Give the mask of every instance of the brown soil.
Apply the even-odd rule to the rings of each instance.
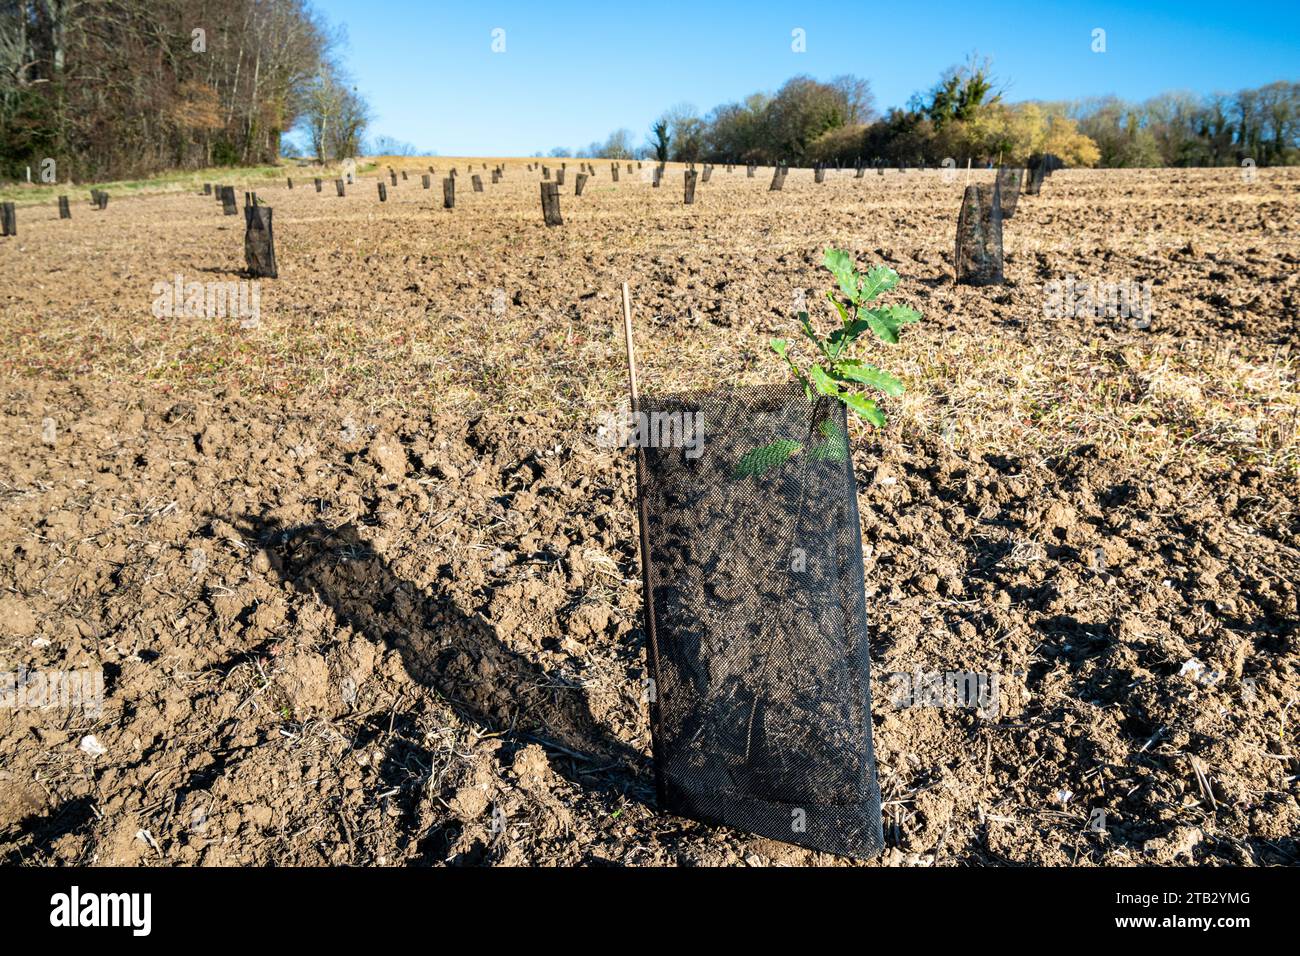
[[[154,319],[152,283],[239,277],[243,222],[196,196],[116,197],[102,214],[77,201],[70,224],[49,208],[19,207],[19,239],[0,240],[0,671],[102,667],[108,683],[103,713],[0,709],[0,861],[38,863],[201,864],[795,864],[845,861],[660,814],[652,804],[632,458],[598,443],[593,413],[616,407],[623,389],[617,282],[633,280],[644,380],[662,389],[781,377],[765,340],[789,332],[795,292],[820,295],[819,249],[833,242],[900,270],[903,292],[927,317],[887,360],[910,387],[885,430],[852,435],[863,530],[887,864],[1300,863],[1300,759],[1293,706],[1300,696],[1300,518],[1297,514],[1295,358],[1300,175],[1266,170],[1250,185],[1228,172],[1057,172],[1005,225],[1007,287],[974,290],[950,285],[953,230],[962,187],[925,172],[854,179],[792,171],[783,192],[719,169],[686,208],[675,170],[656,191],[635,175],[614,186],[602,161],[580,200],[564,187],[565,227],[543,228],[535,176],[513,161],[505,183],[472,194],[462,159],[457,211],[445,214],[413,174],[380,205],[370,176],[345,197],[259,186],[275,212],[280,279],[263,281],[260,328],[228,320]],[[1155,282],[1156,318],[1151,327],[1041,316],[1043,282],[1070,276]],[[1001,714],[891,705],[891,675],[922,670],[998,673]]]

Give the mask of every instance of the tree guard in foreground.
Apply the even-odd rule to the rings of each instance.
[[[264,205],[251,205],[244,208],[246,222],[245,249],[246,264],[250,276],[257,278],[276,278],[278,274],[275,255],[272,225],[272,208]]]
[[[1002,220],[998,186],[996,182],[992,184],[973,184],[966,187],[958,221],[954,262],[958,282],[977,286],[1000,285],[1004,283],[1003,267]]]
[[[558,226],[563,224],[560,211],[559,194],[559,184],[554,182],[542,182],[541,187],[541,200],[545,226]]]
[[[873,746],[864,574],[856,491],[842,402],[809,398],[794,381],[707,395],[647,398],[635,403],[633,443],[637,444],[651,720],[659,806],[668,812],[815,849],[864,859],[879,853],[883,844],[880,799]],[[800,442],[809,452],[772,463],[758,474],[739,465],[746,454]]]

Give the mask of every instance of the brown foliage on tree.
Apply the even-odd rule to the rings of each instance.
[[[303,0],[0,0],[0,172],[15,176],[48,157],[56,160],[59,180],[142,175],[166,168],[271,162],[279,156],[281,134],[301,118],[309,85],[333,68],[330,61],[332,37],[324,24]]]

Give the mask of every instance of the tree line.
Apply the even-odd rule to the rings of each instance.
[[[937,165],[950,158],[959,165],[1024,164],[1033,156],[1053,152],[1070,165],[1111,167],[1235,165],[1249,159],[1261,166],[1300,163],[1300,83],[1281,81],[1231,94],[1166,93],[1137,104],[1111,97],[1074,101],[1007,101],[988,60],[974,58],[945,72],[931,89],[913,96],[906,106],[878,114],[868,81],[848,74],[824,83],[804,75],[791,78],[775,94],[755,93],[738,102],[722,104],[702,116],[690,103],[672,107],[653,123],[646,140],[637,146],[626,128],[575,153],[586,156],[684,162],[794,164],[875,162]],[[568,149],[555,149],[552,155],[572,155]]]
[[[281,137],[294,126],[302,130],[314,156],[327,161],[361,154],[371,113],[338,59],[340,37],[302,0],[0,0],[0,175],[15,179],[53,159],[58,181],[127,177],[165,169],[270,163],[293,151]],[[959,164],[1024,163],[1034,154],[1055,153],[1074,166],[1234,165],[1249,159],[1262,166],[1300,163],[1300,83],[1281,81],[1231,94],[1166,93],[1137,104],[1111,97],[1068,102],[1008,102],[987,61],[972,57],[900,108],[877,112],[869,81],[848,73],[825,82],[801,74],[773,93],[756,93],[701,114],[690,104],[675,105],[656,120],[642,143],[626,128],[576,151],[557,147],[550,154],[695,162],[937,164],[948,158]],[[414,152],[408,144],[392,141],[378,151]]]
[[[319,156],[331,158],[356,155],[370,114],[334,56],[339,37],[303,0],[7,0],[0,0],[0,175],[17,178],[53,159],[58,181],[100,179],[148,174],[165,169],[272,163],[280,157],[282,134],[302,121]]]

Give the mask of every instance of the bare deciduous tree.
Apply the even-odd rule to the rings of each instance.
[[[163,168],[273,161],[279,154],[281,136],[301,119],[315,78],[334,74],[330,55],[337,39],[303,0],[0,0],[0,172],[12,174],[47,157],[56,158],[61,175],[85,178],[146,173]],[[364,104],[350,104],[343,139],[364,115]]]

